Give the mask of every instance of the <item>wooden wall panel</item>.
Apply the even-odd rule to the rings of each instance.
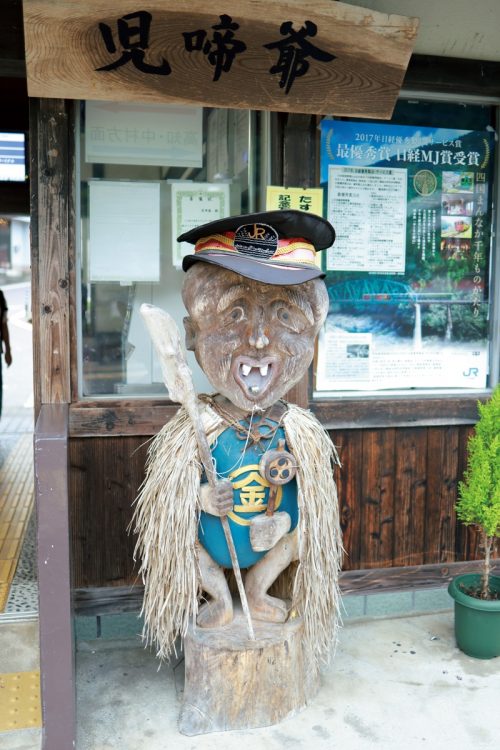
[[[458,482],[464,470],[467,438],[471,431],[469,426],[440,428],[370,429],[341,430],[330,433],[342,463],[335,471],[339,497],[345,554],[344,569],[353,577],[359,569],[367,572],[351,582],[354,589],[370,579],[383,589],[385,578],[394,572],[401,588],[409,585],[412,577],[403,573],[406,567],[415,565],[415,585],[424,585],[427,579],[425,565],[433,565],[446,572],[449,564],[478,558],[477,534],[457,522],[454,509]],[[70,442],[70,499],[73,543],[73,584],[77,588],[130,585],[137,580],[132,559],[134,540],[126,533],[132,514],[132,505],[142,480],[149,437],[140,436],[98,438],[73,438]]]
[[[458,478],[457,474],[458,468],[459,428],[455,427],[441,428],[428,428],[427,475],[427,490],[426,517],[424,551],[424,563],[451,562],[455,560],[455,538],[456,516],[454,508]]]
[[[426,481],[427,430],[421,428],[415,429],[402,429],[397,431],[396,443],[394,509],[394,559],[392,564],[397,566],[418,565],[423,564],[424,552],[425,524]]]
[[[345,551],[343,567],[346,571],[358,566],[360,557],[361,512],[361,475],[360,468],[363,462],[362,451],[362,431],[335,431],[330,435],[339,455],[341,466],[335,468],[335,478],[338,494],[343,541]]]
[[[82,587],[113,585],[121,585],[134,582],[136,576],[132,557],[135,538],[127,532],[132,513],[132,505],[143,477],[147,446],[144,438],[121,438],[75,439],[70,441],[70,506],[73,547],[73,587]]]
[[[363,452],[361,470],[362,483],[361,506],[361,534],[359,567],[369,568],[390,566],[393,560],[394,520],[394,449],[396,432],[393,428],[383,430],[364,430],[363,435]]]

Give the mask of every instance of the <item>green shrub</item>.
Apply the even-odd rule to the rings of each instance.
[[[497,385],[487,403],[478,403],[479,419],[468,442],[468,459],[467,468],[464,474],[464,481],[460,482],[458,488],[459,500],[456,506],[457,516],[465,525],[475,525],[480,528],[485,552],[485,559],[481,587],[483,598],[488,598],[488,580],[490,573],[490,558],[492,549],[500,533],[500,385]]]

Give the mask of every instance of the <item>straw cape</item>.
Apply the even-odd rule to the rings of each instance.
[[[143,636],[148,644],[155,644],[160,658],[167,659],[175,648],[176,637],[185,635],[190,621],[195,620],[202,591],[197,556],[197,537],[200,508],[200,480],[202,471],[192,424],[182,406],[173,419],[164,426],[150,445],[145,479],[138,496],[132,525],[138,537],[134,557],[141,559],[140,571],[145,586],[143,608],[145,623]],[[297,476],[299,516],[299,561],[291,564],[272,587],[270,592],[291,599],[291,617],[302,616],[304,620],[305,645],[318,668],[334,649],[339,615],[338,575],[342,556],[341,536],[337,495],[332,470],[334,463],[339,463],[337,453],[326,432],[311,412],[288,403],[283,420],[287,443],[298,463]],[[210,443],[227,428],[227,423],[206,403],[199,401],[200,414]]]

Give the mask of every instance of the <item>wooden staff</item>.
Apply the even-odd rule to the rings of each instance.
[[[199,412],[197,399],[192,379],[192,374],[184,356],[179,333],[176,323],[166,311],[149,304],[142,304],[140,310],[149,332],[159,359],[164,380],[171,399],[183,405],[191,420],[194,430],[201,462],[204,468],[209,486],[214,487],[217,481],[209,445]],[[220,518],[228,547],[241,601],[247,624],[249,639],[255,640],[252,622],[237,556],[227,516]]]

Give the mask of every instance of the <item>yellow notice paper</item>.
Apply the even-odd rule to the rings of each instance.
[[[295,209],[323,216],[323,188],[311,188],[307,189],[276,186],[267,186],[266,199],[266,210],[276,210]]]

